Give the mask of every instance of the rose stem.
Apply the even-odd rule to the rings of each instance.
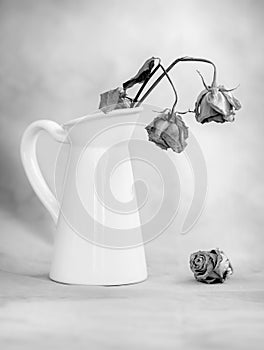
[[[138,100],[138,99],[146,85],[147,85],[148,82],[154,74],[155,74],[159,67],[159,64],[158,64],[148,77],[141,86],[134,99],[133,100],[132,105],[131,103],[131,108],[133,108],[135,104]]]
[[[157,57],[154,57],[154,59],[158,59],[158,64],[150,74],[148,77],[141,86],[136,95],[135,98],[134,98],[130,108],[133,108],[135,104],[138,100],[138,99],[148,82],[151,78],[156,72],[159,68],[160,67],[160,63],[161,59]]]
[[[167,74],[177,63],[186,61],[186,62],[190,61],[195,62],[201,62],[208,63],[212,65],[214,69],[212,84],[211,86],[214,87],[216,86],[216,68],[215,64],[211,61],[206,59],[200,58],[196,58],[185,56],[187,57],[182,57],[177,59],[170,64],[170,65],[166,70]],[[136,106],[137,107],[144,101],[151,92],[158,84],[161,80],[166,74],[163,72],[150,87],[140,100],[138,102]],[[138,95],[137,98],[139,97]]]
[[[175,100],[173,106],[172,105],[171,116],[172,116],[174,112],[178,99],[177,93],[174,85],[165,68],[160,64],[160,67],[163,71],[169,81],[170,85],[171,85],[175,95]]]

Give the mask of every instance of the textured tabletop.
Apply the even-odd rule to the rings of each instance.
[[[63,285],[51,282],[46,275],[26,276],[1,272],[0,309],[0,347],[5,350],[14,349],[57,349],[61,346],[64,350],[71,349],[206,349],[261,349],[264,339],[264,291],[264,283],[261,274],[257,273],[246,279],[237,275],[222,285],[206,285],[197,283],[189,276],[182,274],[170,274],[168,269],[168,274],[160,275],[158,271],[150,269],[149,280],[139,284],[117,287],[95,287]]]

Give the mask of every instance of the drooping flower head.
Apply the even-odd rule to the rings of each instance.
[[[168,150],[167,149],[171,148],[174,152],[181,153],[187,145],[186,140],[188,137],[188,129],[184,123],[180,115],[175,112],[173,114],[168,108],[162,112],[145,128],[148,133],[149,141],[153,142],[162,149]]]
[[[241,105],[239,101],[235,98],[231,92],[233,90],[227,90],[223,85],[217,86],[215,82],[211,86],[207,86],[202,78],[205,88],[199,95],[195,104],[195,116],[197,121],[201,123],[207,123],[213,121],[219,123],[229,122],[233,122],[234,120],[235,111],[240,109]]]

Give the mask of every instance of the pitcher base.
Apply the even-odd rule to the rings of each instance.
[[[132,285],[144,282],[148,279],[148,275],[138,279],[123,281],[109,281],[105,282],[101,281],[90,281],[80,280],[60,279],[49,275],[50,281],[58,283],[68,285],[77,285],[96,286],[115,287],[124,285]]]

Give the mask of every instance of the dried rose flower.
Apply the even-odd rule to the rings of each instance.
[[[195,116],[198,122],[203,123],[207,123],[213,121],[219,123],[230,122],[234,121],[235,110],[240,110],[241,106],[240,102],[236,99],[230,91],[224,88],[224,86],[212,87],[208,87],[200,93],[195,104]]]
[[[128,108],[132,108],[134,105],[132,99],[127,96],[126,91],[127,89],[132,87],[136,84],[141,84],[146,83],[149,79],[151,75],[153,68],[155,64],[155,57],[152,57],[145,61],[145,62],[134,77],[123,83],[123,88],[119,87],[115,89],[107,91],[101,94],[100,95],[100,99],[99,108],[105,113],[109,112],[116,109]]]
[[[181,153],[187,145],[186,141],[185,141],[188,137],[188,129],[184,123],[180,115],[176,113],[171,114],[170,110],[168,109],[159,114],[145,129],[146,129],[148,133],[149,141],[153,142],[162,149],[167,149],[171,148],[174,152]]]
[[[118,88],[108,91],[104,93],[100,94],[100,100],[99,109],[100,109],[105,113],[109,112],[116,109],[129,108],[131,107],[131,103],[130,99],[128,99],[125,92],[122,88],[118,87]]]
[[[188,137],[188,129],[184,123],[180,115],[185,113],[175,113],[178,97],[176,89],[168,73],[177,64],[181,62],[202,62],[212,65],[214,70],[212,82],[210,86],[206,85],[202,76],[199,72],[205,88],[199,95],[196,102],[194,111],[187,110],[190,112],[194,112],[196,120],[201,123],[207,123],[213,121],[219,123],[230,122],[234,121],[235,111],[241,108],[240,102],[235,98],[231,92],[233,90],[228,90],[223,86],[218,86],[216,82],[217,72],[215,64],[208,59],[185,56],[176,59],[165,69],[159,57],[152,57],[146,60],[138,71],[135,76],[124,82],[121,87],[105,92],[100,95],[100,102],[99,109],[106,113],[116,109],[139,107],[148,96],[165,76],[173,89],[175,97],[171,110],[166,109],[151,122],[146,128],[148,133],[149,141],[153,142],[162,149],[166,150],[170,148],[175,152],[179,153],[183,151],[187,145],[186,140]],[[142,84],[134,98],[127,97],[127,90],[137,84]],[[142,94],[148,83],[160,68],[163,72],[151,85],[144,94]]]
[[[233,273],[233,269],[231,264],[229,260],[226,256],[223,251],[222,251],[217,248],[210,251],[199,251],[191,254],[190,259],[190,267],[197,281],[209,284],[218,283],[223,283],[227,277]]]
[[[147,60],[139,70],[135,76],[124,83],[123,82],[123,86],[124,90],[127,90],[129,88],[133,87],[135,84],[142,83],[149,78],[150,75],[155,63],[155,59],[156,58],[152,57],[151,58]]]

